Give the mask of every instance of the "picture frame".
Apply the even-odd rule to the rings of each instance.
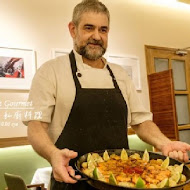
[[[139,58],[135,56],[123,55],[124,56],[108,54],[107,55],[106,57],[108,62],[117,64],[123,67],[127,72],[129,76],[132,80],[135,86],[136,90],[141,90],[141,86],[140,73],[140,67]]]
[[[6,47],[0,47],[0,89],[4,89],[25,90],[29,90],[30,88],[33,77],[36,71],[36,64],[35,51],[31,49],[12,48]]]
[[[61,49],[56,48],[52,49],[52,58],[56,58],[56,57],[65,55],[70,53],[71,50],[65,49]]]

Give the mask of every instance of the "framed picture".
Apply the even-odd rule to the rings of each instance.
[[[107,58],[107,60],[108,62],[117,64],[123,67],[127,72],[129,76],[132,80],[136,88],[136,90],[141,90],[140,72],[139,59],[137,57],[133,56],[126,56],[110,55],[108,53]]]
[[[25,90],[29,90],[31,85],[31,82],[35,73],[36,69],[35,58],[35,52],[32,50],[28,49],[10,48],[4,47],[0,47],[0,89],[12,89]]]
[[[65,49],[52,49],[52,57],[55,58],[59,56],[65,55],[70,53],[71,50]]]

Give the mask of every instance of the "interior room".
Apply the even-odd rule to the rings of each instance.
[[[26,184],[31,184],[33,178],[36,171],[43,168],[48,176],[46,182],[50,179],[51,169],[50,164],[33,150],[27,138],[27,128],[21,121],[26,117],[30,117],[30,109],[32,109],[32,102],[28,102],[28,96],[32,80],[36,72],[43,64],[49,60],[64,54],[68,54],[73,48],[73,42],[69,32],[68,25],[72,18],[73,9],[81,0],[34,0],[30,1],[26,0],[0,0],[0,189],[4,190],[7,186],[4,177],[4,173],[18,174],[23,178]],[[134,83],[139,97],[143,105],[146,109],[151,111],[157,116],[158,111],[154,113],[154,95],[150,90],[151,80],[155,80],[148,75],[167,70],[173,69],[173,75],[174,81],[171,85],[172,101],[172,110],[173,112],[171,133],[168,137],[172,140],[180,140],[190,144],[190,50],[190,1],[186,0],[121,0],[100,0],[106,5],[110,12],[110,27],[108,45],[106,53],[104,57],[109,61],[115,62],[126,68],[130,69],[129,74]],[[22,59],[14,59],[19,57],[24,59],[24,73],[20,72],[19,77],[23,78],[23,80],[13,78],[13,74],[6,78],[2,73],[3,61],[10,57],[14,58],[8,64],[17,67],[17,70],[23,69]],[[144,150],[147,149],[151,151],[153,147],[143,142],[137,137],[132,129],[128,129],[130,149]],[[160,121],[164,119],[159,115],[158,117],[153,117],[163,132],[167,135],[168,129]],[[181,67],[174,67],[172,60],[182,60],[184,65]],[[164,59],[170,60],[167,68],[160,66]],[[185,87],[181,89],[179,85],[184,83]],[[36,113],[35,117],[40,117],[40,113]],[[5,71],[10,75],[11,69]],[[179,74],[186,77],[182,80]],[[26,106],[28,111],[23,111]],[[178,88],[174,85],[178,84]],[[168,112],[172,112],[170,108]],[[125,60],[128,65],[125,65]]]

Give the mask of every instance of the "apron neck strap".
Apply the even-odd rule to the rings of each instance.
[[[69,55],[71,67],[74,80],[75,84],[77,89],[81,88],[81,86],[78,79],[76,75],[77,71],[76,61],[75,56],[73,52],[73,50],[72,50]]]
[[[109,66],[108,64],[107,67],[107,68],[110,74],[110,75],[112,78],[113,83],[115,88],[119,90],[120,90],[115,77],[110,67]]]
[[[76,61],[75,56],[73,50],[72,50],[69,55],[71,67],[74,80],[75,84],[77,88],[81,88],[81,85],[76,75],[77,71]],[[108,66],[110,65],[107,65],[106,69],[107,68],[109,72],[111,77],[112,77],[112,79],[115,89],[120,90],[115,77],[110,67]]]

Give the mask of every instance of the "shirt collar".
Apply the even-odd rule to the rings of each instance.
[[[92,68],[92,67],[84,63],[81,55],[79,54],[73,49],[74,55],[75,55],[76,63],[78,70],[82,70]],[[106,59],[103,57],[102,56],[102,60],[104,64],[104,68],[102,69],[106,69],[107,64],[108,64]]]

